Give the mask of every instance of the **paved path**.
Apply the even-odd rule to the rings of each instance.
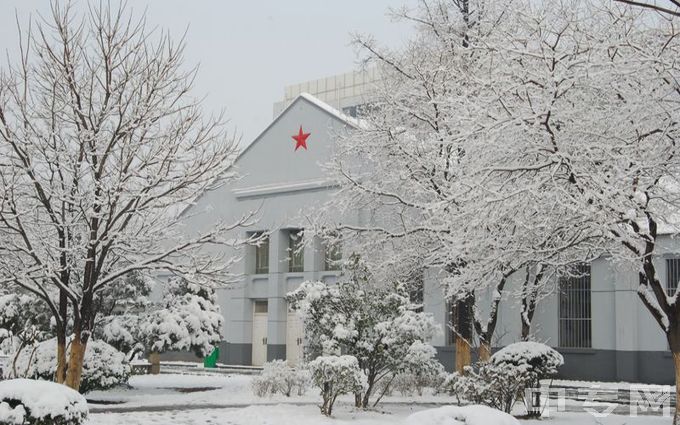
[[[220,409],[230,409],[245,408],[251,406],[273,406],[283,404],[288,404],[296,406],[316,406],[319,402],[306,401],[292,402],[267,402],[246,404],[242,403],[212,403],[173,405],[126,406],[122,405],[102,405],[90,404],[90,413],[96,414],[117,413],[148,412],[163,412]],[[455,402],[452,398],[451,402],[421,402],[415,403],[382,401],[379,406],[416,406],[426,408],[431,408],[454,404]],[[630,414],[630,408],[628,404],[615,404],[615,409],[610,413],[613,414],[627,416]],[[649,409],[646,411],[638,410],[638,416],[662,416],[662,411]],[[569,404],[564,411],[569,412],[584,412],[584,406]],[[597,411],[602,412],[607,406],[597,406],[589,408]],[[551,408],[557,408],[552,403]]]

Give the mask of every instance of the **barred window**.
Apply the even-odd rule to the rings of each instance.
[[[584,264],[573,267],[569,274],[561,277],[559,283],[560,290],[559,297],[559,346],[566,348],[590,348],[592,344],[591,290],[591,268],[589,264]]]
[[[666,260],[666,288],[668,296],[673,296],[676,292],[678,287],[678,283],[680,280],[680,258],[671,258]]]

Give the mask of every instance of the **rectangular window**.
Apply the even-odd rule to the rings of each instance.
[[[561,277],[559,281],[559,346],[566,348],[590,348],[592,344],[591,290],[591,268],[588,263],[573,267],[569,274]]]
[[[254,304],[254,313],[259,314],[269,313],[268,312],[268,301],[255,301]]]
[[[333,244],[324,244],[324,271],[337,271],[341,270],[342,262],[342,254],[341,247],[339,243]]]
[[[289,233],[289,244],[288,251],[289,263],[288,272],[304,272],[304,243],[302,230],[291,230]]]
[[[269,237],[265,236],[255,247],[255,274],[269,274]]]
[[[676,293],[680,279],[680,258],[673,258],[669,259],[666,259],[666,288],[668,296],[672,296]]]

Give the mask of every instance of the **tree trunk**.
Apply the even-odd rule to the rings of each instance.
[[[58,316],[56,334],[57,332],[57,370],[55,376],[55,382],[63,384],[66,380],[67,366],[66,350],[67,344],[68,302],[67,292],[62,288],[59,289],[59,295]],[[64,237],[60,234],[60,248],[64,250],[60,258],[60,262],[62,269],[60,279],[63,285],[69,285],[69,278],[70,274],[67,265],[67,260],[65,252],[66,243]]]
[[[534,266],[533,277],[532,274],[532,265],[526,265],[526,273],[522,288],[521,311],[521,341],[530,341],[531,325],[536,308],[539,294],[539,286],[542,282],[545,270],[544,266],[540,264]]]
[[[456,365],[456,372],[463,374],[464,372],[464,367],[471,364],[471,350],[469,342],[460,336],[456,334],[455,341],[455,349],[456,356],[455,361]]]
[[[369,407],[370,398],[372,387],[369,387],[365,393],[364,394],[361,407],[365,409]]]
[[[332,386],[330,382],[324,382],[322,392],[323,403],[320,410],[322,414],[326,416],[330,416],[332,412],[333,397],[332,394]]]
[[[82,338],[81,332],[76,332],[72,341],[66,377],[65,384],[78,392],[80,386],[83,368],[84,357],[87,346],[87,340]]]
[[[677,404],[680,399],[680,351],[676,349],[672,352],[675,371],[676,398],[676,406],[674,414],[674,418],[673,425],[680,425],[680,417]]]
[[[66,355],[66,336],[62,329],[57,330],[57,368],[55,376],[55,382],[60,383],[64,383],[66,379],[66,370],[67,372],[66,363],[67,362]]]
[[[478,352],[480,362],[487,362],[490,360],[491,354],[491,346],[490,342],[485,339],[480,339],[479,354]]]
[[[452,311],[453,321],[452,325],[455,332],[455,369],[458,373],[463,374],[465,366],[471,365],[472,361],[470,340],[472,340],[473,329],[472,310],[472,306],[474,302],[474,298],[473,294],[469,294],[463,299],[456,300]]]

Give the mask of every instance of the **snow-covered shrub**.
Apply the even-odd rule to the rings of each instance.
[[[561,354],[547,345],[536,342],[525,341],[511,344],[503,348],[494,354],[490,359],[491,363],[500,368],[510,371],[521,376],[521,393],[517,396],[524,400],[528,412],[530,417],[540,415],[540,411],[531,408],[530,404],[531,400],[524,399],[525,389],[531,387],[535,388],[540,386],[540,380],[546,378],[551,377],[557,374],[558,368],[564,364],[564,360]]]
[[[0,382],[0,425],[79,425],[85,422],[88,414],[88,407],[85,398],[77,392],[65,386],[51,382],[23,379],[14,379]]]
[[[50,338],[53,334],[50,321],[52,314],[47,305],[42,300],[37,300],[34,296],[18,293],[8,293],[6,294],[0,294],[0,343],[3,343],[3,348],[9,351],[13,349],[12,345],[26,345],[41,341]]]
[[[368,385],[356,399],[357,407],[368,407],[376,390],[375,386],[387,377],[406,371],[417,373],[437,367],[436,350],[426,343],[441,330],[431,315],[418,311],[418,306],[411,301],[408,287],[403,284],[383,284],[372,281],[371,275],[356,256],[347,262],[348,281],[331,284],[323,282],[305,282],[296,290],[288,294],[288,300],[294,309],[299,311],[304,320],[305,333],[308,351],[329,355],[342,353],[356,357],[360,367],[367,377]]]
[[[441,387],[442,390],[473,403],[489,406],[506,412],[510,411],[517,400],[523,400],[526,389],[539,384],[539,380],[555,374],[564,361],[562,356],[555,350],[543,344],[532,342],[518,342],[507,346],[495,353],[488,363],[482,363],[472,367],[466,367],[465,376],[455,373],[448,375]]]
[[[214,289],[208,285],[200,285],[179,279],[170,282],[162,299],[153,303],[148,300],[149,284],[140,277],[125,279],[125,288],[120,290],[121,302],[104,304],[110,309],[110,314],[101,319],[95,331],[95,336],[127,354],[127,358],[131,359],[140,352],[193,351],[198,357],[208,356],[220,342],[223,320]]]
[[[356,393],[364,390],[367,386],[367,379],[365,375],[359,367],[358,361],[355,357],[347,355],[340,356],[321,356],[312,361],[308,364],[313,384],[319,388],[323,399],[323,403],[320,407],[322,415],[330,416],[332,413],[332,409],[336,399],[339,395],[347,393]]]
[[[477,367],[467,366],[464,375],[453,374],[451,381],[452,390],[455,395],[472,403],[488,406],[509,413],[519,397],[522,397],[526,385],[525,378],[520,369],[496,365],[492,363],[479,363]]]
[[[274,394],[274,391],[272,391],[272,382],[259,375],[254,377],[251,381],[251,388],[255,396],[259,397],[263,397]]]
[[[145,346],[151,351],[158,352],[173,350],[184,351],[193,351],[197,356],[202,357],[209,355],[220,342],[223,319],[214,289],[207,286],[202,286],[182,280],[178,280],[171,283],[162,303],[163,307],[144,316],[139,325],[139,330],[141,337],[145,342]]]
[[[422,396],[426,388],[432,388],[435,392],[440,388],[446,377],[446,373],[426,374],[407,372],[402,372],[394,376],[390,385],[390,388],[386,391],[382,389],[386,393],[383,395],[390,395],[392,391],[396,391],[403,396],[413,396],[415,395]],[[381,389],[378,388],[377,394],[382,394]]]
[[[537,385],[541,379],[553,376],[557,374],[558,368],[564,364],[563,356],[558,352],[552,348],[544,344],[536,342],[525,341],[511,344],[501,349],[493,355],[490,360],[494,365],[509,368],[517,368],[523,375],[528,385]]]
[[[404,357],[401,371],[395,377],[394,389],[398,391],[403,395],[423,394],[423,390],[427,387],[436,388],[440,386],[446,373],[443,366],[436,359],[436,348],[419,340],[415,340],[411,345],[406,352]]]
[[[282,360],[274,360],[264,364],[262,373],[252,379],[252,388],[255,395],[262,397],[279,393],[289,397],[294,393],[301,395],[306,392],[306,388],[309,384],[310,377],[309,372],[303,369],[295,369],[288,365],[286,361]]]
[[[446,424],[475,425],[520,425],[519,421],[511,415],[486,406],[478,405],[470,405],[468,406],[445,406],[431,409],[427,409],[413,414],[406,418],[405,423],[407,425]]]
[[[97,334],[101,339],[123,353],[126,353],[127,360],[132,360],[136,354],[144,352],[146,348],[141,340],[143,339],[139,334],[139,329],[141,318],[140,314],[124,314],[108,316],[101,325]]]
[[[79,390],[83,393],[94,390],[107,389],[122,383],[127,383],[131,370],[125,355],[103,341],[90,340],[87,345],[84,359],[81,386]],[[33,379],[53,380],[55,375],[57,366],[56,351],[56,339],[52,339],[27,348],[13,355],[11,359],[16,359],[15,367],[10,367],[9,376]],[[67,348],[67,357],[70,353],[70,344]]]
[[[294,386],[297,390],[297,395],[301,396],[305,394],[311,383],[311,374],[309,370],[305,368],[299,368],[295,370],[295,374],[294,376],[295,382]]]

